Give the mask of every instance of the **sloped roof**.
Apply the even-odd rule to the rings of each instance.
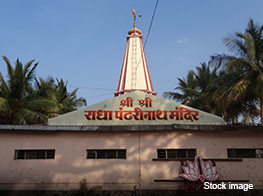
[[[134,91],[101,102],[75,111],[53,118],[48,120],[48,125],[63,125],[70,126],[74,125],[87,126],[110,126],[117,125],[121,126],[130,125],[170,125],[174,124],[187,125],[223,125],[227,123],[222,118],[181,104],[140,91]]]

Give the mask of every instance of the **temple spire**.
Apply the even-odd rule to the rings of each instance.
[[[150,94],[155,95],[157,94],[153,89],[152,83],[149,72],[142,41],[143,36],[140,30],[136,28],[136,16],[134,8],[132,12],[134,16],[134,28],[128,32],[127,40],[127,44],[124,56],[121,72],[117,89],[115,96],[123,94],[127,92],[136,91],[143,91]]]

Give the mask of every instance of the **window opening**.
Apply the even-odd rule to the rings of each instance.
[[[120,149],[116,150],[112,149],[108,150],[100,150],[92,149],[88,149],[87,152],[87,159],[126,159],[126,150],[124,149]]]
[[[160,158],[195,158],[196,154],[196,149],[157,149],[157,157]]]
[[[15,150],[15,155],[14,159],[54,159],[55,157],[55,150]]]

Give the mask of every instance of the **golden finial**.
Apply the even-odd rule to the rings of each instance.
[[[133,32],[134,35],[136,33],[141,34],[141,31],[140,30],[136,28],[136,12],[134,8],[133,7],[132,13],[134,16],[134,26],[133,24],[134,28],[129,31],[128,33],[130,36]],[[141,14],[138,16],[141,17]]]
[[[136,14],[134,7],[132,11],[132,12],[134,16],[134,35],[136,31],[136,16],[135,12]]]

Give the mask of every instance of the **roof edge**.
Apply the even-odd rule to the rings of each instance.
[[[255,131],[259,132],[263,131],[263,127],[261,125],[257,126],[244,126],[236,125],[232,126],[228,125],[189,125],[175,124],[170,125],[142,125],[124,126],[126,125],[120,126],[119,125],[113,126],[67,126],[47,125],[43,126],[43,125],[39,126],[19,125],[0,125],[0,132],[16,133],[23,132],[37,133],[46,132],[54,133],[55,132],[91,132],[104,131],[108,132],[123,131],[176,131],[216,131],[220,132],[225,131]]]

